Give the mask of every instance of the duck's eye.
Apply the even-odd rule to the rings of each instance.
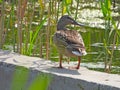
[[[67,19],[72,19],[69,17],[67,17]]]
[[[73,19],[69,17],[67,17],[68,20],[73,21]]]

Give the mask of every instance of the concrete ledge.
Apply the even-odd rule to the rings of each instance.
[[[52,79],[48,88],[48,90],[120,90],[120,75],[114,74],[110,74],[89,70],[83,67],[80,68],[80,70],[59,69],[55,67],[57,67],[58,63],[53,62],[46,60],[41,59],[36,57],[30,57],[21,55],[8,51],[4,51],[0,50],[0,90],[10,90],[12,79],[13,81],[14,76],[14,72],[16,69],[18,70],[21,68],[15,68],[18,67],[16,66],[21,67],[21,66],[30,70],[29,74],[29,78],[27,81],[26,87],[24,88],[27,88],[35,77],[39,74],[47,74],[52,76]],[[67,64],[63,64],[66,66],[67,66]],[[23,89],[19,89],[19,90],[23,90]],[[24,72],[26,72],[25,69]],[[26,89],[24,89],[24,90],[28,90]],[[21,73],[20,75],[22,75]]]

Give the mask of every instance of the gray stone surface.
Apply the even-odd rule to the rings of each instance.
[[[48,90],[120,90],[120,75],[115,74],[111,74],[105,73],[89,70],[83,67],[82,67],[78,70],[73,70],[67,69],[67,67],[72,65],[73,67],[73,63],[69,65],[68,65],[65,63],[62,65],[67,66],[64,69],[61,69],[57,68],[58,65],[59,64],[48,60],[44,60],[40,58],[34,57],[30,57],[22,55],[17,54],[9,51],[4,51],[0,50],[0,90],[11,90],[12,84],[12,82],[14,78],[14,74],[16,70],[17,70],[20,77],[23,75],[22,73],[26,73],[26,70],[20,68],[24,67],[28,69],[29,70],[28,79],[24,88],[25,89],[21,88],[15,90],[27,90],[27,89],[38,74],[45,74],[50,75],[52,79],[51,80]],[[20,73],[21,69],[24,72],[21,73]],[[18,83],[19,83],[19,81],[15,82]]]

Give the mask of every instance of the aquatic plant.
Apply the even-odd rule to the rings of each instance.
[[[112,66],[113,57],[114,51],[114,46],[115,48],[118,43],[117,39],[118,41],[118,36],[120,36],[120,32],[118,31],[119,21],[117,25],[116,22],[113,18],[111,14],[112,12],[111,6],[112,8],[111,3],[112,3],[111,0],[100,0],[101,10],[103,14],[105,22],[105,34],[103,42],[104,42],[104,46],[105,50],[104,48],[105,52],[105,70],[106,72],[110,72],[112,68],[111,66]],[[111,49],[107,46],[111,46],[112,44],[112,48]],[[115,2],[114,3],[115,5]],[[115,6],[114,7],[115,9]],[[114,39],[111,39],[112,38]]]

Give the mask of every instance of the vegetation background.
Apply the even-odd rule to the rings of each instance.
[[[32,56],[36,56],[42,58],[58,61],[58,53],[55,46],[52,41],[52,37],[56,30],[56,25],[59,18],[63,15],[67,14],[72,17],[79,22],[83,23],[86,25],[84,28],[80,28],[73,26],[67,26],[71,29],[78,30],[82,34],[86,47],[88,54],[87,56],[83,57],[82,62],[93,62],[98,64],[100,61],[103,65],[104,63],[104,68],[90,68],[92,69],[96,69],[108,72],[119,73],[120,73],[120,56],[119,58],[120,52],[120,23],[119,25],[120,19],[120,1],[118,0],[0,0],[0,49],[8,49],[21,54]],[[71,60],[75,61],[74,57]]]

